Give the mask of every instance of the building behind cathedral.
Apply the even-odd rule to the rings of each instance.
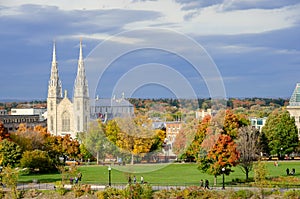
[[[74,84],[74,89],[73,98],[69,100],[67,91],[62,92],[62,84],[59,77],[58,66],[56,58],[56,53],[55,42],[53,48],[51,71],[48,87],[47,106],[47,128],[50,133],[56,135],[64,135],[69,134],[73,137],[76,137],[76,134],[82,132],[87,132],[89,124],[91,120],[100,119],[105,122],[107,120],[116,117],[129,116],[133,115],[134,110],[133,106],[125,99],[123,94],[122,99],[102,99],[97,97],[96,99],[90,99],[89,95],[88,82],[86,76],[82,48],[82,43],[80,40],[80,45],[78,62],[77,73]]]
[[[293,93],[290,99],[289,104],[287,107],[287,109],[291,116],[294,117],[296,126],[297,126],[298,132],[298,137],[300,141],[300,83],[297,83]]]

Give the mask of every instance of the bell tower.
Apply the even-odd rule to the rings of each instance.
[[[48,131],[52,134],[57,135],[57,119],[58,121],[57,112],[57,106],[62,99],[62,86],[61,82],[59,78],[58,69],[58,65],[56,59],[56,48],[55,43],[54,41],[53,46],[52,63],[51,68],[51,72],[50,79],[48,85],[47,107],[47,123]]]
[[[78,65],[77,74],[74,85],[73,108],[74,106],[74,118],[75,122],[74,126],[77,133],[80,132],[86,132],[87,130],[90,117],[90,112],[89,95],[88,84],[85,72],[82,49],[82,42],[80,39],[80,45],[79,54]]]

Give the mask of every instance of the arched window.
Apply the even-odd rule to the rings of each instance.
[[[53,116],[51,116],[50,119],[50,131],[53,131]]]
[[[66,111],[65,110],[62,114],[62,131],[66,132],[70,131],[70,114]]]
[[[50,104],[50,109],[52,112],[53,108],[53,101],[51,101]]]

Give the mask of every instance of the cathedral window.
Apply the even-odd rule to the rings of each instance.
[[[80,110],[80,104],[78,100],[77,105],[77,110]]]
[[[50,131],[53,131],[53,116],[51,116],[50,121]]]
[[[50,105],[50,109],[52,112],[53,108],[53,102],[51,100]]]
[[[70,116],[68,112],[66,110],[64,113],[63,111],[62,118],[62,131],[66,131],[64,132],[70,131]]]

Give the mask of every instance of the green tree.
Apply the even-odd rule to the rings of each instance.
[[[279,159],[280,158],[284,158],[284,154],[290,154],[295,151],[295,149],[299,143],[298,138],[298,133],[294,117],[290,117],[289,112],[285,110],[279,109],[277,109],[269,115],[265,125],[262,130],[265,134],[268,140],[268,146],[272,155],[277,155]]]
[[[91,159],[93,158],[93,154],[89,151],[83,142],[80,144],[80,157],[84,159],[82,160],[86,160]]]
[[[262,197],[260,198],[264,198],[264,193],[263,188],[267,185],[268,185],[267,177],[268,173],[267,171],[266,164],[263,162],[259,161],[255,164],[254,169],[254,177],[255,185],[260,188],[261,195]]]
[[[18,165],[20,161],[22,155],[22,151],[20,147],[15,143],[7,140],[7,139],[0,141],[0,165],[5,166],[10,165],[13,167]]]
[[[2,182],[6,187],[10,188],[10,194],[11,194],[9,198],[17,199],[18,197],[18,192],[17,188],[18,176],[19,176],[18,172],[19,172],[18,170],[14,169],[9,165],[7,166],[5,166],[0,174],[1,176]]]
[[[88,151],[97,159],[97,163],[99,163],[101,159],[104,160],[104,158],[108,155],[112,155],[113,153],[114,147],[113,143],[108,140],[103,130],[103,127],[101,123],[96,122],[92,122],[90,125],[89,130],[88,132],[80,134],[80,139]]]
[[[56,170],[56,168],[51,159],[48,155],[47,152],[39,150],[36,149],[36,150],[24,152],[20,161],[20,163],[21,167],[30,169],[31,174],[32,173],[36,172],[41,173],[48,173],[54,170]]]

